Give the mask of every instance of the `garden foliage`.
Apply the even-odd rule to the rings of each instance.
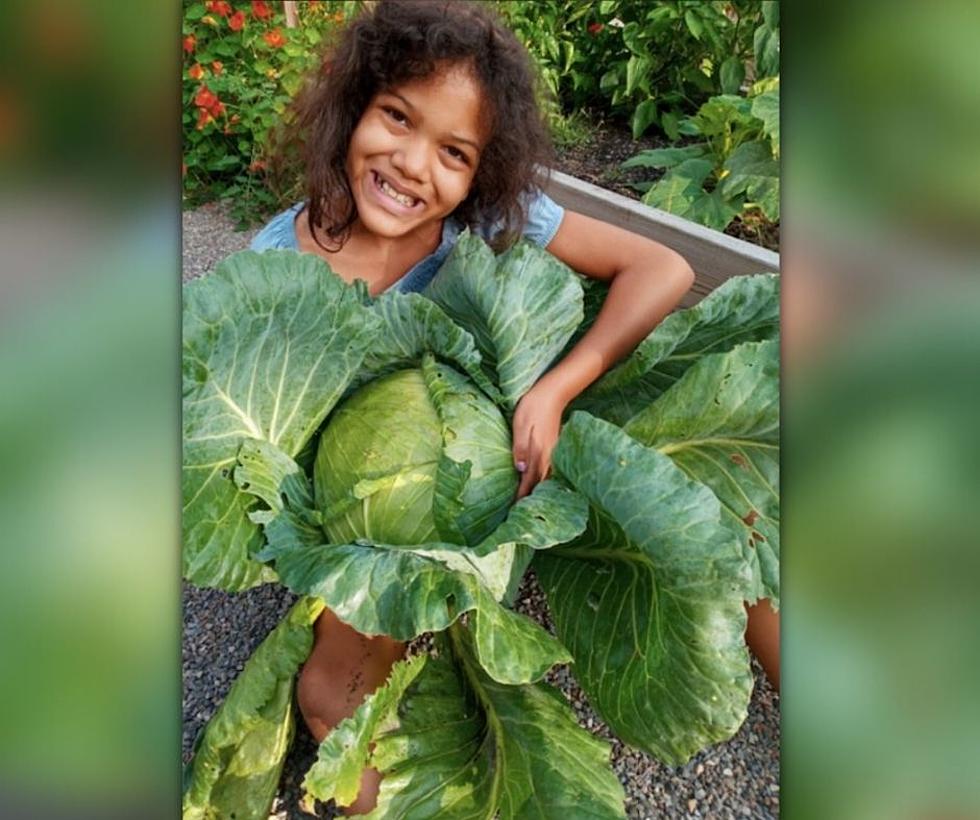
[[[300,87],[307,72],[317,64],[321,41],[339,26],[354,9],[354,4],[337,0],[298,4],[301,25],[287,29],[281,1],[206,0],[206,2],[185,2],[182,31],[183,189],[186,202],[191,205],[227,198],[235,218],[246,224],[280,206],[283,196],[272,192],[266,179],[272,137],[287,115],[287,105]]]
[[[293,723],[290,681],[310,648],[312,623],[323,604],[360,632],[405,640],[434,632],[435,653],[397,663],[388,682],[325,739],[303,785],[310,799],[350,801],[364,765],[385,773],[374,818],[624,816],[622,789],[609,765],[609,746],[579,726],[563,697],[542,679],[555,664],[569,663],[593,707],[622,739],[674,766],[735,732],[745,717],[753,680],[744,639],[745,602],[768,596],[778,606],[778,279],[772,275],[733,278],[695,307],[669,316],[632,354],[589,389],[572,408],[553,455],[554,476],[515,504],[507,418],[523,393],[595,316],[594,290],[544,250],[524,241],[498,258],[475,236],[465,233],[425,294],[388,293],[371,300],[362,285],[348,286],[317,257],[285,251],[235,253],[206,278],[185,285],[183,380],[183,568],[191,583],[234,591],[277,580],[300,596],[295,609],[257,651],[202,734],[185,785],[185,817],[206,816],[234,805],[237,817],[266,817]],[[552,613],[554,636],[511,608],[520,581],[532,561]]]
[[[665,171],[655,184],[644,185],[646,203],[721,230],[736,216],[750,223],[778,221],[778,123],[779,15],[776,0],[732,0],[728,2],[593,0],[503,0],[495,6],[535,59],[546,94],[541,101],[559,145],[586,140],[590,116],[625,123],[635,138],[652,133],[663,134],[675,148],[686,148],[695,137],[705,150],[681,154],[643,155],[632,163]],[[326,0],[299,4],[299,27],[286,28],[281,3],[210,0],[185,4],[183,32],[183,74],[184,194],[188,205],[226,198],[240,224],[250,223],[302,197],[300,188],[284,176],[275,192],[267,179],[273,135],[288,116],[288,102],[300,87],[303,75],[317,64],[322,43],[361,8],[360,0]]]

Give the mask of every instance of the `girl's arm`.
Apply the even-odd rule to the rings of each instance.
[[[522,398],[516,408],[513,423],[514,460],[523,473],[517,498],[525,496],[550,472],[550,456],[558,437],[562,413],[571,401],[621,358],[630,353],[677,304],[694,282],[694,273],[682,257],[662,244],[572,211],[566,211],[559,229],[546,249],[575,270],[585,275],[610,282],[609,291],[594,324],[567,356],[544,375]]]

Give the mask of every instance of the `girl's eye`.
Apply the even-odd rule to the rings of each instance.
[[[402,112],[397,109],[387,107],[383,107],[382,109],[390,119],[399,124],[403,124],[407,122],[407,117]]]
[[[463,162],[468,164],[468,159],[466,154],[457,148],[453,146],[447,146],[447,151],[452,158]]]

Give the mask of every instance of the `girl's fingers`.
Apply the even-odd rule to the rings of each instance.
[[[536,471],[530,466],[522,475],[516,497],[517,501],[518,500],[529,494],[537,482]]]

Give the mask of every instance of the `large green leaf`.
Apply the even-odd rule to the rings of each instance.
[[[763,121],[763,131],[772,141],[774,155],[778,160],[780,144],[780,95],[778,77],[772,85],[773,86],[752,98],[751,114]]]
[[[353,802],[359,794],[361,775],[371,756],[370,743],[382,724],[396,709],[406,690],[419,674],[426,662],[426,656],[418,656],[409,660],[395,663],[386,683],[368,696],[351,717],[340,722],[320,744],[316,761],[306,774],[302,785],[306,793],[304,802],[309,803],[311,796],[323,801],[335,800],[338,805],[345,806]]]
[[[573,403],[573,408],[582,410],[622,426],[671,386],[702,356],[709,353],[726,351],[743,342],[776,338],[779,330],[779,279],[773,274],[732,277],[694,307],[671,314],[645,339],[629,357],[608,372]]]
[[[748,200],[759,205],[768,219],[775,221],[779,220],[780,210],[779,194],[780,188],[779,180],[780,172],[778,161],[774,158],[769,146],[765,142],[755,140],[741,144],[724,163],[724,170],[728,172],[722,181],[720,187],[724,196],[735,197],[744,193]]]
[[[545,480],[536,485],[531,494],[519,500],[510,510],[506,519],[492,534],[473,550],[478,555],[484,555],[508,543],[519,543],[534,549],[544,549],[572,540],[585,529],[588,510],[587,501],[579,494],[554,480]]]
[[[768,596],[779,607],[779,347],[776,339],[763,342],[743,344],[729,352],[702,357],[667,393],[628,422],[623,429],[634,438],[670,457],[687,475],[709,486],[722,503],[722,511],[731,530],[738,533],[745,557],[753,567],[753,582],[748,592],[750,600]]]
[[[400,705],[396,723],[378,736],[372,762],[384,775],[376,809],[368,816],[374,820],[410,820],[482,818],[508,820],[533,820],[537,818],[623,818],[624,791],[609,766],[609,746],[576,725],[574,714],[557,691],[545,685],[504,686],[488,678],[474,661],[467,631],[456,627],[451,631],[453,650],[430,659]]]
[[[699,143],[691,145],[678,147],[671,147],[645,150],[623,162],[620,167],[624,169],[639,167],[663,168],[670,169],[688,160],[695,159],[702,159],[708,154],[708,147],[706,143]]]
[[[723,230],[740,209],[741,203],[725,196],[718,189],[708,192],[703,186],[714,169],[713,163],[706,159],[688,159],[673,167],[644,194],[642,201],[646,204],[686,218],[717,230]]]
[[[240,449],[234,477],[239,488],[257,497],[266,505],[265,509],[252,510],[249,514],[250,519],[263,527],[266,543],[262,550],[255,553],[255,559],[265,561],[275,557],[280,552],[300,545],[315,546],[324,542],[321,517],[315,506],[309,479],[296,462],[270,443],[258,440],[246,440]]]
[[[472,333],[483,356],[484,364],[501,391],[505,406],[511,409],[558,355],[582,319],[582,290],[575,275],[550,253],[528,241],[521,241],[497,259],[481,238],[464,231],[447,260],[424,293],[442,307],[449,316]]]
[[[687,477],[669,458],[640,444],[614,426],[583,413],[574,413],[562,433],[552,459],[557,471],[590,500],[592,515],[587,533],[575,543],[535,555],[535,564],[558,634],[575,656],[575,674],[596,710],[623,740],[677,766],[711,743],[732,737],[745,718],[753,680],[743,636],[746,618],[742,600],[748,571],[735,536],[724,524],[718,500],[707,487]]]
[[[312,624],[323,609],[322,602],[307,598],[297,602],[284,619],[261,643],[234,682],[226,698],[205,728],[189,770],[190,776],[183,795],[183,820],[199,820],[234,817],[240,820],[267,820],[293,731],[292,694],[295,674],[310,652],[313,640]]]
[[[491,399],[499,403],[500,393],[484,374],[480,353],[471,334],[452,321],[438,305],[419,294],[405,294],[390,291],[380,296],[371,308],[383,324],[364,360],[362,369],[354,383],[359,384],[392,371],[418,365],[427,352],[458,365]]]
[[[228,257],[208,276],[184,285],[183,342],[183,573],[194,584],[238,591],[275,578],[272,572],[250,558],[261,542],[259,530],[246,514],[252,499],[237,488],[231,475],[241,443],[248,439],[267,440],[292,457],[300,451],[352,379],[379,324],[363,303],[367,296],[363,288],[349,287],[315,256],[287,251],[243,252]]]
[[[350,544],[296,547],[279,555],[275,566],[283,583],[294,592],[320,597],[340,619],[365,635],[386,634],[398,640],[408,640],[421,634],[446,629],[465,612],[480,610],[475,617],[484,625],[477,633],[477,651],[481,662],[493,679],[506,683],[522,683],[540,679],[553,665],[571,660],[566,649],[532,620],[500,605],[483,582],[475,566],[460,566],[465,560],[457,550],[424,554],[403,548]],[[450,566],[445,562],[455,559],[461,563]]]

